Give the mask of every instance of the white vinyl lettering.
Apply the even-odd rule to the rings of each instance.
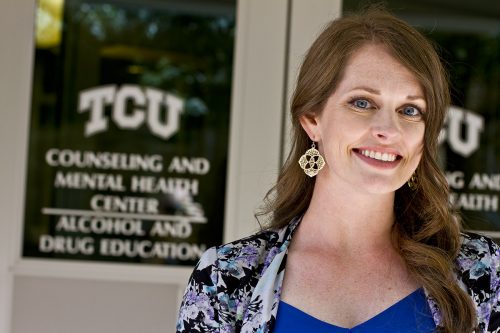
[[[208,159],[204,158],[190,158],[174,156],[172,159],[168,169],[169,172],[186,173],[194,174],[203,175],[209,172],[210,168],[210,163]]]
[[[74,254],[79,254],[90,255],[94,253],[94,240],[90,237],[78,237],[74,238],[72,237],[44,235],[40,235],[38,250],[43,253],[51,253]]]
[[[445,175],[450,188],[457,189],[462,189],[464,186],[464,173],[461,171],[455,171],[453,172],[447,171]]]
[[[79,101],[78,112],[83,113],[89,110],[90,116],[85,126],[85,136],[91,136],[104,131],[108,130],[108,117],[105,113],[105,106],[111,106],[111,120],[121,129],[130,130],[134,130],[146,123],[151,132],[155,135],[165,140],[169,139],[179,130],[180,116],[183,111],[184,105],[184,101],[175,95],[153,88],[143,88],[137,85],[124,85],[118,88],[114,85],[109,85],[88,89],[79,93]],[[161,114],[165,111],[165,115]]]
[[[82,91],[79,95],[79,101],[78,112],[82,113],[90,109],[90,118],[85,127],[85,136],[90,136],[98,133],[107,130],[108,126],[108,122],[104,115],[104,106],[113,102],[116,89],[117,87],[113,85],[99,87],[98,89],[93,88]]]
[[[145,111],[136,107],[144,107],[146,103],[146,99],[139,87],[130,85],[123,85],[117,93],[115,98],[112,116],[114,122],[122,129],[136,129],[144,122],[145,116]],[[127,106],[129,100],[135,108],[131,114],[127,114]]]
[[[445,122],[448,128],[443,128],[439,138],[440,142],[441,142],[447,139],[451,149],[455,152],[465,157],[469,157],[473,153],[479,148],[480,140],[480,134],[484,128],[484,121],[482,117],[474,112],[453,106],[451,106],[449,110],[448,116]],[[465,127],[465,133],[462,135],[462,127]]]
[[[164,96],[163,102],[168,109],[168,113],[166,121],[163,125],[160,121],[160,111],[162,99],[163,96],[161,91],[156,89],[148,88],[146,90],[146,94],[149,101],[148,114],[148,125],[151,131],[165,140],[171,137],[178,130],[180,114],[183,109],[183,101],[174,95],[166,93]]]

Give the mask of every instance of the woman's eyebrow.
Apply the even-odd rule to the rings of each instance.
[[[417,95],[409,95],[408,94],[407,99],[411,100],[415,100],[420,99],[425,101],[425,98],[423,96]]]
[[[359,86],[352,89],[350,90],[364,90],[371,93],[378,95],[380,95],[381,94],[379,90],[369,87],[363,86]]]
[[[370,87],[364,86],[358,86],[356,87],[351,89],[351,91],[356,90],[363,90],[369,92],[373,94],[379,95],[381,94],[379,90]],[[420,99],[424,101],[425,101],[425,98],[423,96],[419,95],[408,95],[406,98],[410,100],[415,100]]]

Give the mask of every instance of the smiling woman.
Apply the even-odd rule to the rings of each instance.
[[[374,8],[332,21],[311,46],[303,62],[292,101],[293,146],[276,185],[266,197],[266,205],[260,215],[269,217],[265,229],[253,236],[207,250],[197,265],[186,290],[177,325],[177,332],[375,332],[428,333],[437,331],[449,333],[496,332],[500,331],[500,249],[489,239],[478,235],[462,233],[458,218],[449,207],[447,182],[436,162],[437,140],[449,101],[447,79],[438,56],[429,42],[412,27],[381,9]]]

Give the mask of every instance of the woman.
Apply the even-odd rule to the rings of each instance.
[[[448,193],[446,181],[436,163],[437,140],[449,101],[447,80],[438,56],[428,41],[414,29],[383,10],[372,10],[333,21],[313,43],[302,64],[291,108],[294,129],[293,146],[276,185],[267,196],[267,207],[262,214],[271,216],[267,228],[256,235],[208,250],[195,268],[184,297],[177,325],[177,332],[432,332],[500,332],[499,273],[499,247],[483,236],[461,234],[458,219],[448,207]]]

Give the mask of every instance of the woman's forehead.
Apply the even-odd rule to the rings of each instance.
[[[335,90],[350,90],[361,89],[376,94],[389,91],[399,92],[403,92],[410,96],[419,97],[423,96],[422,86],[416,76],[406,67],[389,53],[385,47],[375,44],[368,44],[361,47],[353,53],[347,62],[341,79]]]

